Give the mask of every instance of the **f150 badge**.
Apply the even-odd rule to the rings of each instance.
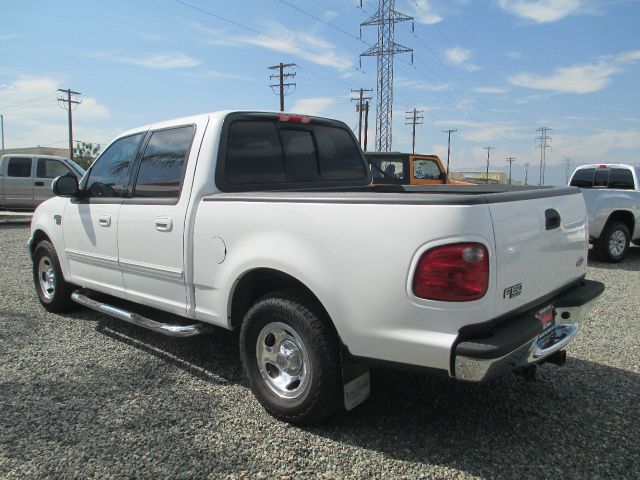
[[[520,283],[509,287],[504,290],[503,294],[503,298],[507,298],[512,299],[518,296],[522,293],[522,289],[523,287],[522,283]]]

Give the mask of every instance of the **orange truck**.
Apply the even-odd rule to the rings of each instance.
[[[374,184],[424,185],[450,184],[463,185],[471,185],[470,183],[448,179],[442,163],[437,155],[425,155],[396,152],[364,152],[370,165]]]

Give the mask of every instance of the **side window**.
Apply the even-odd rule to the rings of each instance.
[[[154,132],[151,137],[144,151],[136,181],[134,197],[179,198],[180,190],[184,175],[184,168],[190,151],[190,147],[195,133],[194,126],[182,127]]]
[[[274,123],[254,121],[236,121],[231,124],[229,129],[225,168],[226,181],[231,184],[261,184],[286,182],[286,176],[282,150],[277,130]]]
[[[436,161],[428,159],[415,159],[413,164],[414,174],[415,179],[443,179],[443,174],[439,167],[438,163]]]
[[[310,181],[316,181],[320,179],[318,168],[318,163],[312,135],[311,131],[303,130],[290,130],[282,129],[280,133],[284,148],[288,178],[289,181],[297,181],[301,182]]]
[[[61,162],[57,160],[39,158],[37,162],[37,167],[36,176],[39,178],[43,178],[52,179],[64,175],[71,174],[71,170],[65,165]]]
[[[580,169],[575,172],[571,181],[569,185],[582,188],[592,188],[593,186],[594,175],[595,169],[591,168],[587,168],[583,169]]]
[[[96,161],[90,170],[85,189],[86,192],[89,197],[122,197],[128,182],[129,172],[129,168],[135,157],[140,142],[145,133],[141,133],[120,139],[113,143]]]
[[[595,187],[607,187],[608,180],[609,174],[609,169],[597,169],[595,172],[594,180],[593,185]]]
[[[32,159],[30,158],[11,157],[13,158],[9,158],[7,172],[8,177],[19,177],[23,178],[31,176]]]
[[[608,188],[615,189],[625,189],[634,190],[634,181],[633,176],[631,170],[622,168],[612,168],[609,177]]]
[[[364,178],[367,174],[359,151],[357,145],[347,131],[339,128],[324,126],[315,126],[314,131],[317,141],[321,176],[325,180],[355,180]]]

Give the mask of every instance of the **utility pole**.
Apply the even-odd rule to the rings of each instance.
[[[405,125],[412,125],[412,153],[415,154],[415,143],[416,125],[422,125],[424,117],[418,114],[424,113],[423,109],[419,111],[414,107],[411,112],[406,112],[405,121]]]
[[[58,92],[60,92],[61,96],[58,96],[58,102],[64,105],[63,108],[67,109],[68,113],[68,120],[69,142],[70,159],[73,161],[74,157],[73,136],[73,129],[72,116],[73,104],[78,105],[83,102],[80,100],[72,100],[72,95],[77,96],[82,93],[73,91],[69,89],[58,89]],[[62,94],[66,94],[66,98],[62,95]]]
[[[553,129],[543,126],[535,131],[540,132],[540,136],[535,139],[540,141],[539,147],[541,152],[540,163],[540,174],[539,185],[544,185],[545,180],[544,178],[545,174],[546,162],[546,149],[551,147],[547,144],[547,140],[551,140],[551,137],[547,137],[547,132]]]
[[[0,114],[0,126],[2,142],[2,154],[4,154],[5,147],[4,140],[4,123],[3,121],[4,119],[2,114]]]
[[[364,105],[365,114],[364,135],[364,151],[367,151],[368,133],[368,129],[369,105],[369,101],[367,100]]]
[[[447,130],[445,130],[441,131],[444,133],[448,133],[448,141],[447,162],[447,168],[446,170],[447,180],[448,182],[449,174],[450,154],[451,137],[451,133],[453,133],[457,132],[457,129],[451,129]]]
[[[509,185],[513,184],[512,183],[512,164],[515,162],[516,158],[517,157],[507,157],[506,160],[509,164]]]
[[[270,80],[273,80],[275,78],[279,79],[279,84],[272,84],[269,86],[273,89],[274,88],[279,87],[280,106],[280,111],[284,112],[285,108],[284,103],[284,97],[289,94],[288,89],[285,93],[285,88],[294,87],[295,89],[296,83],[284,83],[284,79],[291,77],[291,78],[295,77],[296,73],[284,73],[284,68],[288,68],[299,67],[294,63],[290,63],[286,64],[280,63],[279,65],[269,66],[268,69],[273,70],[279,70],[279,74],[274,74],[270,75]]]
[[[362,147],[362,122],[364,106],[364,101],[371,100],[371,97],[365,97],[364,94],[366,92],[372,92],[372,89],[367,89],[361,88],[356,90],[352,89],[351,92],[354,93],[358,92],[359,96],[355,98],[351,98],[351,101],[357,101],[356,107],[356,111],[359,115],[358,122],[358,140],[361,147]]]
[[[565,160],[565,178],[566,176],[565,184],[567,184],[569,183],[569,179],[571,166],[571,159],[567,157]]]
[[[486,174],[486,184],[490,183],[489,182],[489,173],[490,155],[490,151],[493,149],[495,149],[495,147],[487,146],[489,147],[483,147],[483,149],[487,150],[487,155]]]
[[[395,10],[395,0],[378,0],[378,9],[372,16],[360,25],[360,37],[362,37],[361,30],[363,26],[377,26],[378,34],[376,44],[360,54],[360,64],[363,56],[377,57],[376,112],[376,151],[385,152],[391,151],[392,145],[393,84],[394,55],[411,51],[413,60],[413,50],[395,42],[395,24],[400,22],[413,21],[413,18]]]
[[[527,185],[528,177],[528,170],[530,165],[527,161],[526,163],[524,163],[525,174],[525,178],[524,185]]]

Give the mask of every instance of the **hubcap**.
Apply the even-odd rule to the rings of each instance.
[[[259,371],[266,385],[279,397],[293,399],[302,395],[310,380],[310,363],[308,354],[304,344],[297,333],[287,324],[280,322],[271,322],[264,327],[258,335],[256,347],[256,355]]]
[[[625,248],[626,242],[626,237],[624,233],[620,230],[615,230],[611,235],[609,241],[609,250],[612,256],[618,257],[623,253]]]
[[[38,276],[40,287],[43,296],[46,300],[50,300],[55,296],[56,280],[56,273],[52,262],[48,256],[42,256],[38,265]]]

